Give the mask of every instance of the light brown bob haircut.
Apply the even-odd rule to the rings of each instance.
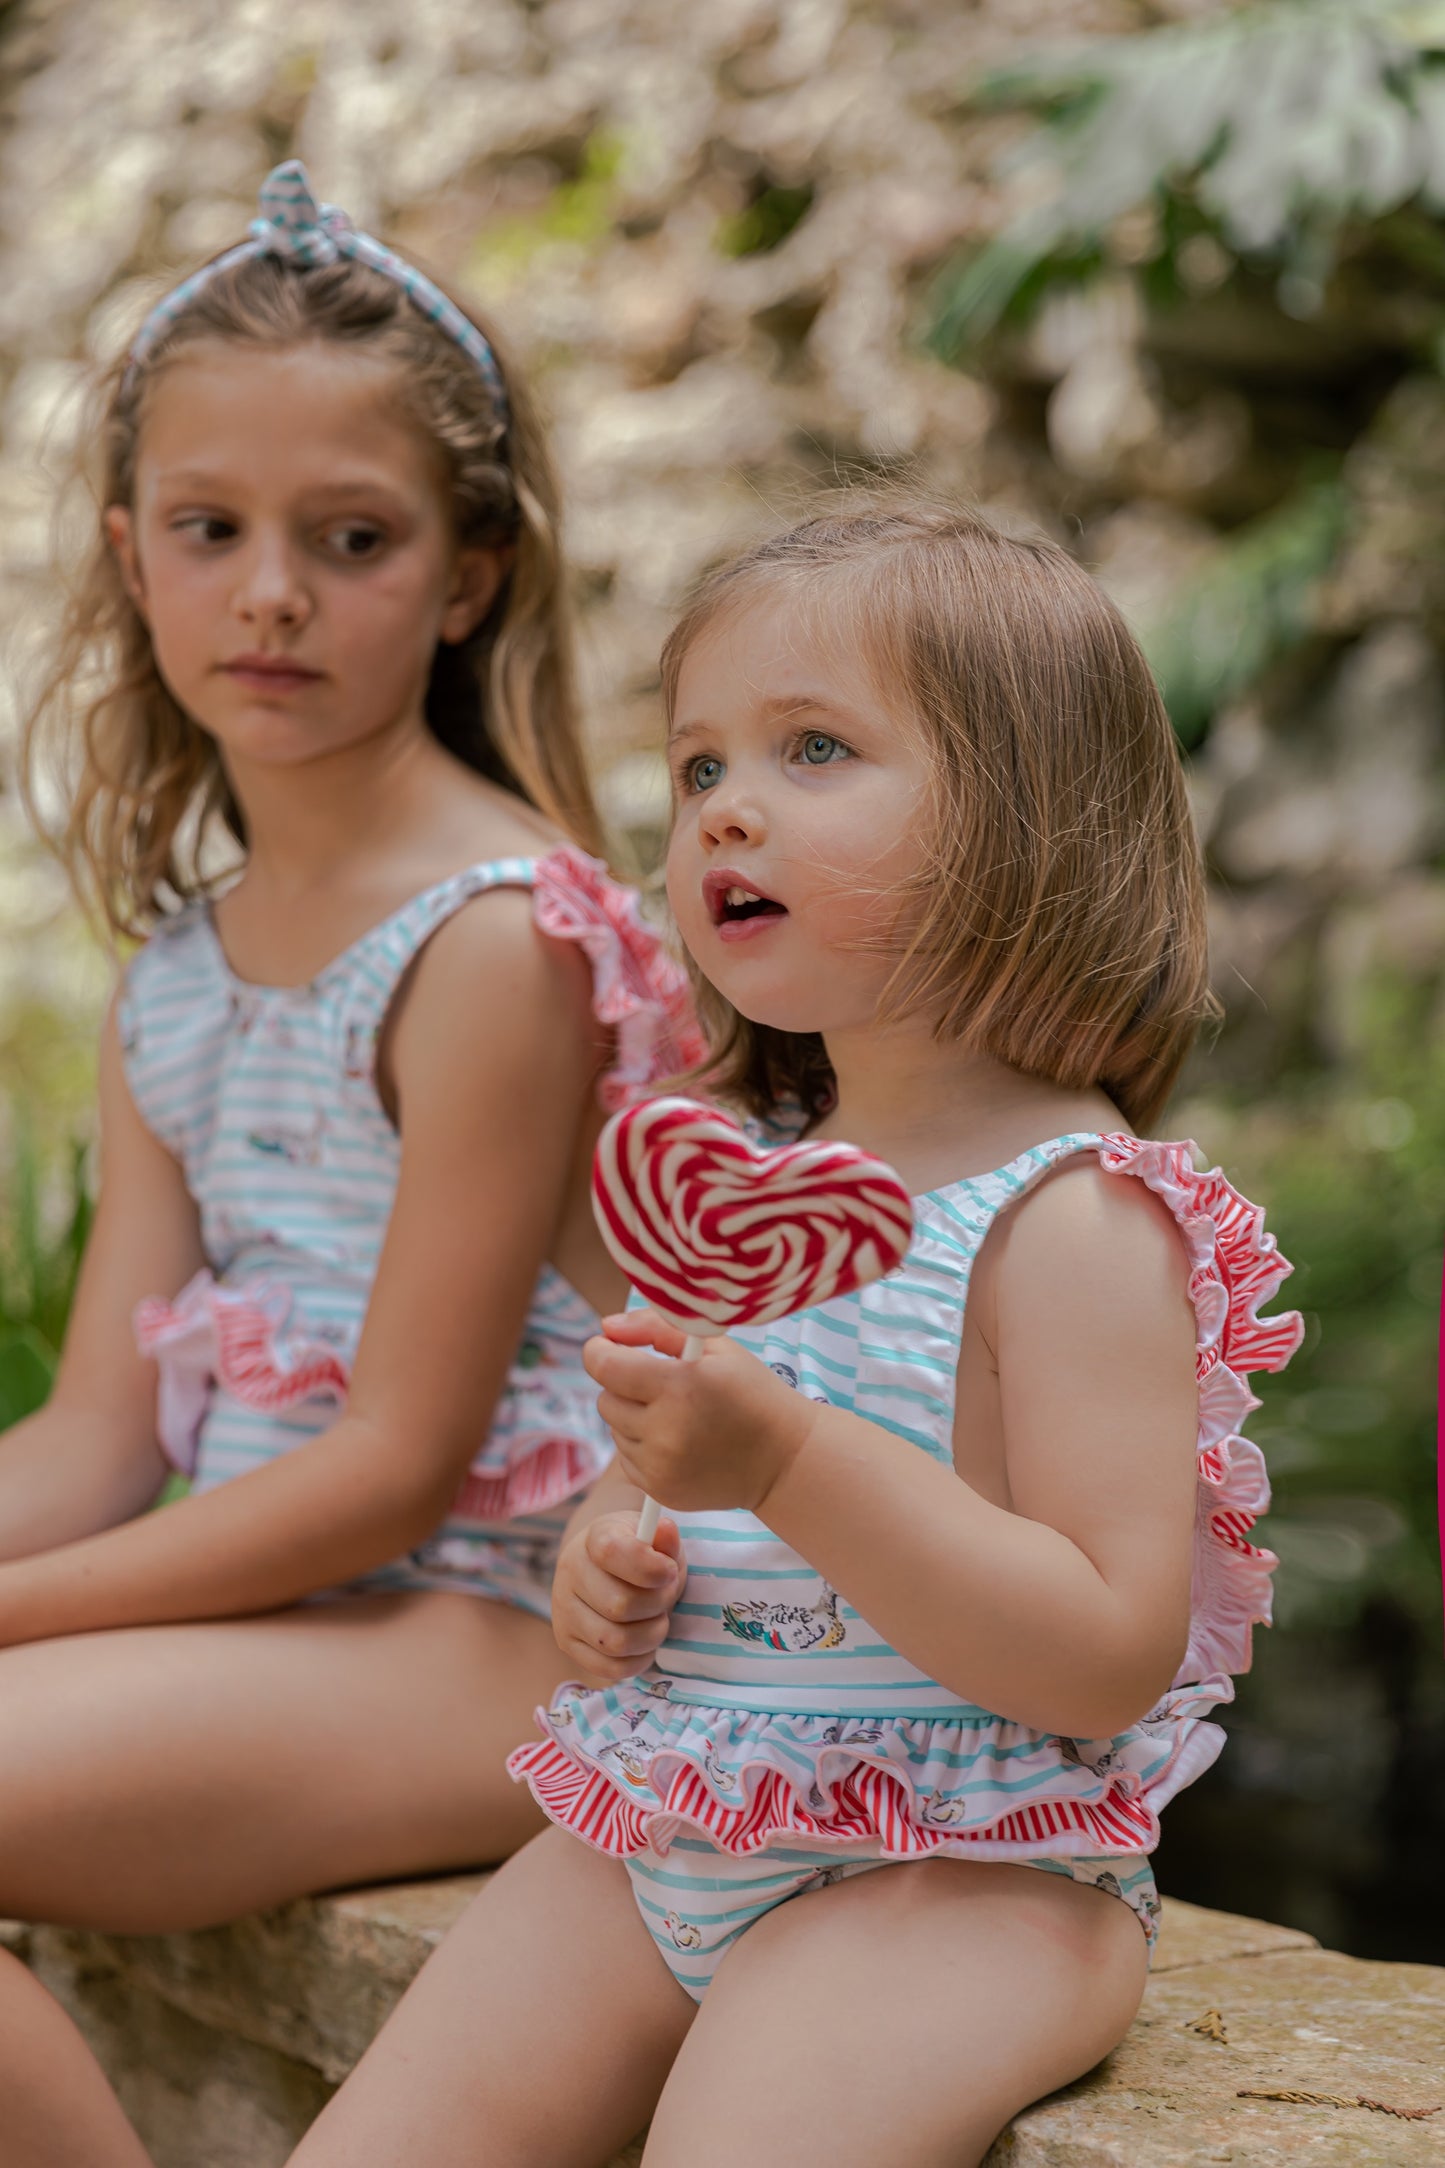
[[[259,254],[215,275],[129,374],[122,356],[103,380],[88,481],[97,511],[133,502],[137,455],[149,402],[168,369],[206,342],[221,341],[266,352],[325,342],[391,365],[398,405],[435,447],[447,481],[458,545],[509,547],[511,567],[486,618],[464,643],[437,647],[425,700],[425,718],[438,740],[460,760],[549,816],[584,849],[602,853],[602,829],[584,761],[575,689],[571,614],[563,583],[557,487],[542,427],[524,383],[489,325],[467,310],[498,354],[511,409],[504,417],[474,362],[415,307],[397,283],[353,259],[302,269]],[[206,835],[217,819],[244,848],[244,824],[213,742],[172,697],[98,519],[93,540],[60,629],[49,672],[27,721],[25,759],[27,803],[48,798],[40,777],[53,769],[68,816],[54,843],[84,904],[115,934],[141,935],[165,912],[207,888],[199,865]]]
[[[789,598],[856,650],[876,689],[927,740],[934,798],[926,867],[900,896],[897,964],[884,995],[881,1020],[928,1012],[938,1037],[1069,1089],[1101,1088],[1136,1131],[1157,1121],[1202,1020],[1217,1011],[1208,989],[1204,873],[1175,738],[1150,669],[1119,611],[1063,549],[1042,538],[1015,539],[972,510],[872,503],[810,519],[717,569],[705,579],[664,647],[660,674],[670,726],[683,659],[702,633],[756,601]],[[700,1073],[713,1091],[763,1115],[792,1100],[814,1116],[830,1104],[834,1081],[821,1037],[753,1025],[693,971],[700,1012],[714,1053]]]

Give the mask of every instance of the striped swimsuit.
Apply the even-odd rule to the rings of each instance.
[[[698,1999],[733,1941],[775,1904],[846,1875],[895,1862],[939,1857],[1022,1863],[1102,1887],[1132,1906],[1152,1944],[1158,1907],[1149,1861],[1163,1804],[1215,1760],[1224,1735],[1204,1714],[1233,1695],[1229,1674],[1249,1668],[1251,1623],[1269,1618],[1272,1556],[1247,1539],[1269,1496],[1261,1454],[1237,1432],[1252,1405],[1245,1374],[1283,1366],[1301,1336],[1299,1316],[1256,1317],[1288,1271],[1254,1209],[1216,1172],[1196,1172],[1191,1145],[1148,1143],[1127,1136],[1068,1135],[1037,1146],[998,1171],[915,1197],[915,1236],[904,1263],[876,1284],[734,1337],[808,1397],[854,1411],[952,1467],[955,1384],[970,1268],[994,1219],[1068,1156],[1093,1152],[1106,1172],[1142,1179],[1173,1210],[1191,1265],[1199,1386],[1198,1507],[1189,1649],[1169,1693],[1140,1721],[1109,1740],[1048,1736],[969,1703],[916,1670],[792,1549],[746,1511],[679,1514],[689,1579],[651,1673],[610,1690],[565,1685],[539,1719],[545,1735],[509,1760],[553,1819],[627,1864],[641,1913],[674,1976]]]
[[[472,898],[491,888],[529,888],[542,932],[580,945],[592,963],[595,1014],[614,1034],[615,1060],[600,1088],[605,1104],[618,1105],[697,1056],[682,973],[638,914],[635,898],[581,852],[565,846],[540,859],[508,859],[475,866],[416,896],[300,987],[263,987],[239,980],[227,965],[207,903],[193,904],[163,924],[129,964],[118,1015],[126,1078],[141,1118],[179,1162],[199,1214],[207,1267],[179,1294],[160,1293],[137,1311],[139,1345],[158,1362],[158,1439],[197,1491],[208,1491],[326,1429],[343,1407],[398,1180],[402,1143],[376,1092],[376,1046],[398,984],[428,939]],[[557,1547],[572,1499],[612,1457],[579,1350],[598,1322],[593,1311],[549,1265],[542,1268],[522,1338],[490,1426],[444,1523],[416,1549],[353,1585],[369,1588],[449,1587],[506,1600],[546,1617]]]

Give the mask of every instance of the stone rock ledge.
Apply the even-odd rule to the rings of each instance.
[[[1438,2168],[1445,2160],[1445,1969],[1363,1962],[1319,1949],[1307,1934],[1167,1900],[1159,1951],[1141,2015],[1120,2049],[1086,2079],[1026,2111],[996,2143],[989,2168],[1391,2168]],[[111,1937],[64,1929],[0,1924],[0,1941],[25,1960],[79,2019],[161,2168],[277,2168],[480,1883],[476,1876],[349,1892],[301,1902],[218,1930],[167,1937]],[[1367,2096],[1404,2109],[1443,2105],[1440,2117],[1416,2123],[1369,2111],[1238,2098],[1242,2088]],[[1191,2028],[1211,2009],[1222,2017],[1223,2043]],[[631,2148],[612,2168],[635,2168],[641,2149]]]

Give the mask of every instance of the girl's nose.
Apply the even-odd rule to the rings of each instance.
[[[758,795],[727,775],[720,784],[702,798],[701,829],[704,840],[716,847],[741,842],[757,844],[762,841],[766,832],[766,818]]]
[[[290,550],[283,541],[258,537],[243,563],[233,600],[237,617],[260,632],[271,626],[292,629],[305,623],[312,613],[311,597]]]

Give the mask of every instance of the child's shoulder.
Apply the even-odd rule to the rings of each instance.
[[[1250,1351],[1252,1367],[1278,1367],[1298,1341],[1302,1324],[1295,1312],[1260,1320],[1258,1312],[1292,1270],[1264,1225],[1264,1211],[1241,1193],[1218,1166],[1203,1166],[1194,1142],[1150,1140],[1119,1132],[1096,1137],[1064,1157],[1003,1218],[992,1267],[1002,1301],[1064,1301],[1075,1310],[1095,1304],[1145,1318],[1161,1314],[1184,1292],[1196,1312],[1201,1334]]]
[[[1010,1268],[1034,1287],[1060,1273],[1102,1278],[1116,1286],[1124,1279],[1146,1283],[1178,1278],[1186,1267],[1180,1232],[1194,1215],[1192,1196],[1196,1181],[1193,1145],[1149,1143],[1120,1133],[1093,1141],[1054,1160],[1000,1222],[1000,1250],[1007,1253]]]

